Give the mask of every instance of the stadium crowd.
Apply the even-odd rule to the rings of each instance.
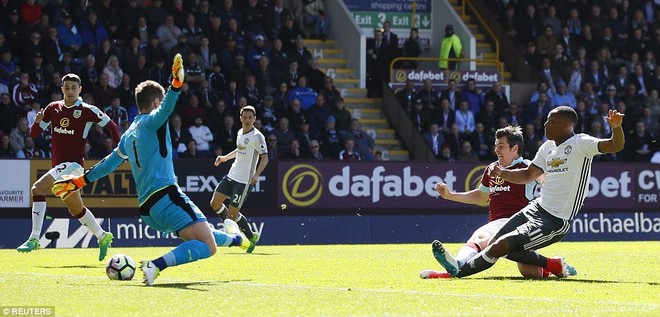
[[[83,1],[65,0],[0,0],[0,157],[48,157],[50,152],[49,131],[35,139],[29,138],[29,128],[40,108],[62,98],[60,80],[64,74],[74,72],[82,78],[83,100],[105,111],[121,129],[126,129],[137,113],[133,88],[147,78],[168,86],[171,55],[177,52],[183,54],[187,77],[170,123],[172,138],[178,157],[203,158],[233,151],[239,126],[238,109],[249,104],[257,107],[257,127],[266,135],[270,159],[287,158],[362,160],[379,159],[381,153],[374,153],[374,141],[344,107],[343,100],[331,77],[319,69],[318,61],[305,46],[306,38],[325,40],[332,19],[324,11],[323,0],[173,0]],[[581,116],[577,131],[604,138],[610,131],[602,116],[611,108],[626,114],[624,131],[628,133],[626,148],[622,153],[596,158],[611,161],[650,161],[654,152],[658,151],[660,67],[656,61],[660,48],[660,11],[655,1],[488,1],[507,33],[519,43],[530,66],[539,72],[538,89],[526,104],[510,103],[498,83],[486,92],[476,88],[473,81],[461,90],[451,81],[446,90],[436,92],[430,83],[410,83],[396,95],[440,161],[493,160],[494,130],[510,124],[522,126],[525,132],[525,158],[531,158],[544,140],[543,123],[548,112],[558,105],[571,105]],[[386,42],[382,49],[379,41],[369,40],[370,62],[380,57],[419,56],[422,52],[415,29],[400,49],[388,24],[375,35]],[[97,125],[89,131],[88,158],[102,158],[112,150],[112,139]]]

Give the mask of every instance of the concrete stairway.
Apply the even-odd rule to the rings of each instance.
[[[404,161],[409,160],[410,155],[401,142],[382,111],[382,99],[367,98],[367,89],[359,89],[359,77],[355,69],[347,68],[348,60],[344,58],[341,50],[335,48],[336,41],[332,40],[324,41],[309,39],[305,41],[305,46],[311,51],[313,56],[319,58],[319,68],[329,76],[334,78],[335,85],[344,98],[346,109],[351,112],[353,118],[359,119],[362,128],[374,138],[376,143],[376,150],[383,152],[383,160]]]

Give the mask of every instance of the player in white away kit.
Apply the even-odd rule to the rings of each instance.
[[[245,106],[240,111],[240,119],[242,127],[237,134],[236,149],[227,155],[216,157],[215,166],[235,158],[228,174],[224,176],[216,188],[210,203],[211,208],[224,220],[228,218],[234,220],[239,226],[244,235],[252,242],[246,252],[251,253],[254,249],[260,237],[257,232],[252,232],[247,220],[240,212],[241,208],[249,193],[268,163],[268,156],[267,147],[264,135],[253,126],[256,119],[256,109],[251,106]],[[229,208],[225,207],[224,202],[230,196]]]
[[[539,197],[513,216],[509,220],[494,237],[492,242],[487,248],[459,266],[455,258],[451,256],[439,241],[433,241],[432,245],[434,257],[452,276],[461,277],[472,275],[490,268],[501,257],[506,256],[510,260],[543,267],[559,277],[566,277],[570,275],[569,268],[561,257],[558,261],[534,256],[532,251],[548,246],[561,240],[568,233],[573,220],[582,206],[588,190],[592,160],[595,155],[606,153],[616,153],[623,149],[625,141],[622,125],[624,115],[612,109],[606,118],[612,130],[612,136],[608,139],[598,139],[585,134],[575,134],[574,129],[579,119],[575,110],[567,106],[560,106],[549,112],[545,127],[545,133],[548,140],[539,149],[531,165],[526,168],[511,170],[495,165],[491,172],[491,177],[499,177],[514,183],[525,184],[546,173],[544,186]]]

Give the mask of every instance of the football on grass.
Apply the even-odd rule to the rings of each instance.
[[[136,263],[130,256],[122,254],[116,254],[109,259],[106,265],[106,273],[108,277],[112,280],[131,280],[135,274],[136,268]]]

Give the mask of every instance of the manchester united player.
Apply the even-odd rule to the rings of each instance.
[[[63,179],[67,176],[77,176],[83,173],[84,152],[87,135],[92,125],[96,123],[105,128],[109,131],[115,144],[119,142],[119,132],[115,123],[111,119],[95,106],[83,102],[79,96],[82,90],[80,77],[74,74],[67,74],[62,79],[63,100],[52,102],[38,113],[30,131],[32,137],[37,137],[50,126],[52,134],[52,168],[34,183],[31,189],[33,203],[32,208],[32,231],[28,240],[16,249],[20,252],[29,252],[40,248],[39,240],[46,208],[45,195],[50,192],[55,181]],[[97,237],[100,249],[99,262],[105,258],[107,250],[113,239],[112,233],[104,231],[96,221],[91,211],[84,206],[80,192],[76,191],[62,198],[70,213],[74,216]]]
[[[568,106],[560,106],[550,111],[544,124],[547,141],[540,147],[531,163],[526,168],[516,169],[506,169],[495,165],[489,172],[491,177],[503,179],[512,183],[523,184],[545,174],[544,187],[539,197],[511,217],[493,237],[491,243],[482,251],[464,263],[458,263],[455,259],[444,247],[441,242],[436,240],[432,242],[432,250],[435,258],[446,270],[456,277],[470,276],[490,268],[502,257],[517,261],[544,267],[560,278],[572,275],[571,269],[562,258],[553,260],[538,256],[534,251],[561,241],[571,229],[571,224],[582,206],[588,191],[593,156],[606,153],[617,153],[625,147],[625,138],[622,125],[624,115],[616,110],[609,110],[607,120],[612,130],[612,135],[607,139],[595,138],[585,134],[575,134],[574,130],[578,121],[578,116],[575,110]]]
[[[484,171],[479,189],[460,193],[451,192],[445,183],[438,183],[435,188],[444,199],[471,204],[483,204],[488,203],[488,223],[477,229],[456,256],[456,260],[461,263],[465,263],[476,254],[487,247],[489,241],[509,219],[516,212],[526,206],[533,197],[536,181],[525,184],[517,184],[506,181],[500,178],[490,177],[487,173],[497,165],[507,169],[514,169],[527,167],[530,163],[521,157],[523,149],[523,135],[519,126],[509,126],[496,131],[495,153],[499,159],[495,162],[491,163]],[[551,273],[541,267],[518,263],[519,272],[525,277],[538,278],[548,277]],[[420,273],[420,277],[424,279],[431,278],[449,278],[453,276],[447,272],[425,270]]]

